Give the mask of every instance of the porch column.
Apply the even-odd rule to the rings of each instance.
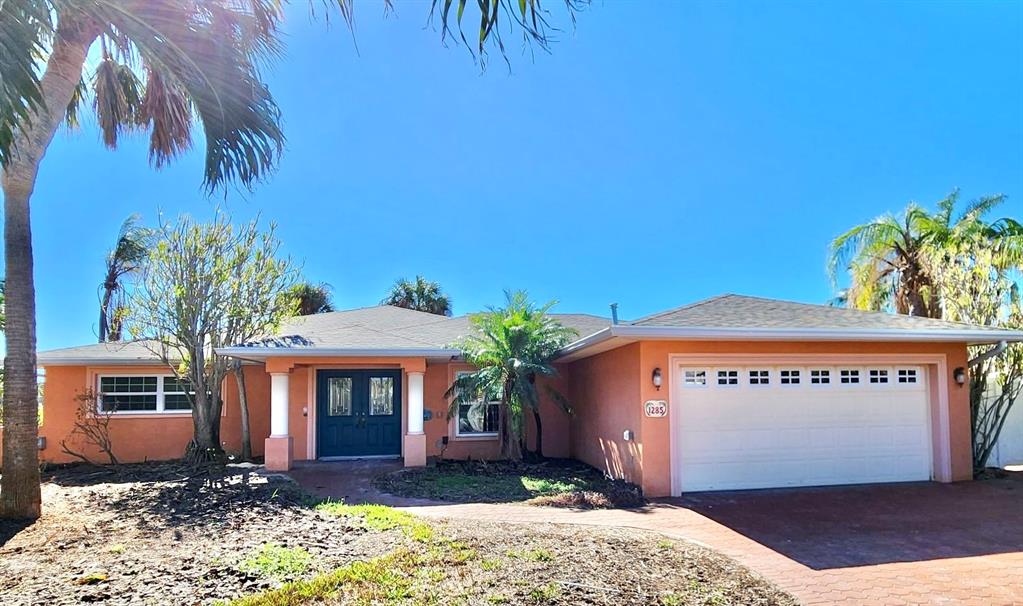
[[[287,471],[291,469],[293,460],[293,440],[289,432],[289,386],[290,372],[271,372],[271,395],[270,399],[271,417],[271,434],[265,441],[264,455],[266,469],[273,471]]]
[[[407,373],[408,383],[408,406],[407,431],[404,442],[404,463],[406,467],[417,466],[424,466],[426,462],[426,436],[424,432],[424,372],[411,371]]]

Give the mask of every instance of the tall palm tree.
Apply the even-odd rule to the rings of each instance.
[[[402,278],[397,280],[386,298],[381,303],[385,305],[390,305],[439,315],[452,316],[452,307],[450,297],[442,292],[440,285],[436,282],[427,280],[418,274],[413,281]]]
[[[293,286],[289,294],[291,298],[297,302],[297,315],[302,316],[336,311],[332,300],[332,287],[326,283],[301,282]]]
[[[563,326],[548,313],[556,302],[537,307],[530,302],[525,291],[506,293],[506,306],[472,316],[471,323],[475,331],[457,344],[466,362],[478,370],[458,376],[448,390],[445,396],[452,399],[448,417],[454,416],[462,405],[472,404],[480,401],[500,403],[499,428],[502,456],[514,460],[521,460],[524,449],[524,415],[527,409],[532,412],[536,429],[536,454],[542,457],[542,424],[539,410],[541,397],[537,384],[537,378],[554,376],[558,373],[553,364],[554,357],[576,334],[575,330]],[[547,389],[548,396],[566,412],[571,410],[565,397],[552,387]]]
[[[1008,233],[1015,222],[1009,219],[1002,219],[990,224],[983,220],[984,216],[1006,200],[1004,195],[986,196],[971,202],[960,212],[955,212],[960,193],[956,190],[938,203],[938,211],[931,213],[912,202],[900,217],[886,214],[868,223],[856,226],[836,238],[830,246],[829,272],[836,283],[840,269],[847,269],[851,285],[839,297],[846,305],[862,309],[880,310],[891,308],[897,313],[941,319],[943,314],[941,295],[928,265],[942,249],[978,233],[983,233],[999,246],[1017,246],[1001,236]]]
[[[139,224],[140,216],[134,213],[122,222],[115,247],[108,252],[106,259],[106,268],[104,280],[101,287],[99,326],[98,342],[115,341],[121,340],[123,323],[123,279],[130,274],[137,272],[147,258],[152,231]]]
[[[35,299],[29,204],[42,159],[61,123],[77,124],[82,105],[90,95],[105,145],[114,148],[123,134],[148,129],[150,160],[157,169],[191,147],[193,128],[201,124],[205,143],[204,189],[210,193],[235,183],[249,189],[272,172],[284,143],[279,111],[258,69],[272,61],[282,49],[279,33],[283,4],[280,0],[1,0],[0,5],[0,166],[3,170],[5,252],[8,307],[3,405],[3,466],[0,481],[0,517],[37,518],[40,510],[37,434]],[[478,4],[480,16],[478,51],[481,61],[488,40],[505,52],[500,23],[504,22],[543,49],[549,48],[547,13],[539,1],[495,0]],[[461,0],[452,14],[453,0],[432,0],[442,22],[442,38],[450,34],[453,22],[468,46],[461,25],[466,2]],[[352,0],[329,0],[347,22],[353,24]],[[98,45],[99,63],[86,74],[86,57]],[[565,0],[570,13],[586,0]]]

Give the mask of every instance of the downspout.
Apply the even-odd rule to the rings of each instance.
[[[994,347],[987,351],[979,354],[968,362],[968,366],[972,367],[987,360],[997,356],[1004,352],[1007,348],[1007,341],[1003,340],[996,344]]]

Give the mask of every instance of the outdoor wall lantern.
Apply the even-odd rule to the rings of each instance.
[[[656,389],[660,390],[662,383],[662,370],[658,367],[653,370],[652,375],[652,382]]]
[[[953,377],[955,381],[959,386],[963,386],[966,381],[966,373],[964,367],[956,367],[953,372]]]

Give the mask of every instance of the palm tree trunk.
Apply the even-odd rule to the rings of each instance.
[[[543,459],[542,436],[542,422],[540,413],[538,409],[534,408],[532,411],[535,423],[536,430],[535,445],[535,454],[539,459]]]
[[[104,290],[101,302],[98,332],[98,341],[102,343],[106,342],[108,338],[110,313],[110,308],[114,291],[117,285],[116,280],[108,274],[107,278],[104,282]]]
[[[241,425],[241,451],[240,458],[244,461],[250,461],[252,458],[251,435],[249,413],[243,367],[239,361],[236,361],[233,366],[233,371],[237,385],[239,401]]]
[[[3,425],[4,429],[2,478],[0,482],[0,518],[38,518],[41,512],[38,458],[38,393],[36,373],[36,348],[34,286],[30,210],[30,200],[37,177],[39,165],[57,129],[63,120],[65,110],[79,81],[89,46],[98,35],[98,27],[91,24],[72,23],[61,18],[41,84],[45,107],[17,132],[13,158],[3,173],[6,280],[6,357],[4,363]]]

